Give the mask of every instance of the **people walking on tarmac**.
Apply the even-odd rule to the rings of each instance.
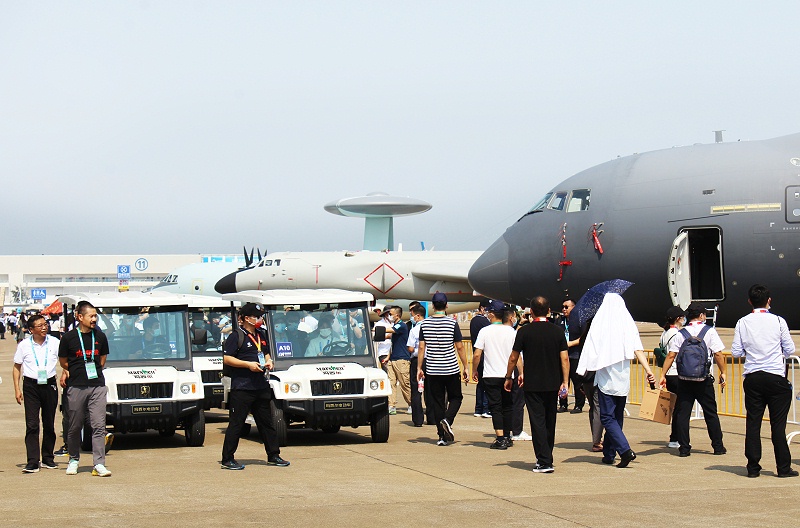
[[[7,314],[4,312],[0,314],[0,339],[4,340],[7,326],[8,318]]]
[[[796,351],[786,321],[781,317],[770,313],[771,295],[766,286],[755,284],[748,290],[748,300],[754,311],[738,321],[735,328],[731,352],[734,357],[744,357],[744,377],[743,388],[745,395],[746,417],[745,454],[747,461],[747,476],[751,478],[758,477],[762,468],[760,461],[762,453],[761,428],[764,411],[768,407],[772,441],[777,467],[777,477],[797,477],[799,472],[791,468],[791,455],[785,433],[788,412],[791,406],[793,393],[791,385],[786,376],[785,360]]]
[[[423,408],[423,401],[425,394],[424,384],[420,387],[416,374],[418,370],[419,340],[420,323],[425,319],[426,309],[418,302],[410,308],[411,317],[410,321],[413,325],[409,333],[407,344],[407,349],[411,355],[410,364],[411,416],[414,427],[422,427],[425,417],[426,412]],[[427,414],[430,414],[430,409],[426,399],[425,406],[427,409]],[[429,425],[434,423],[432,416],[428,421]]]
[[[398,306],[392,306],[389,311],[390,327],[386,329],[386,333],[391,336],[391,349],[389,360],[386,364],[390,387],[392,391],[389,398],[389,414],[396,414],[397,396],[397,387],[398,385],[409,410],[411,404],[410,379],[410,356],[407,345],[408,339],[408,327],[402,320],[403,309]]]
[[[603,463],[613,464],[618,453],[621,459],[617,466],[625,469],[636,457],[622,430],[626,399],[630,389],[630,360],[636,357],[646,372],[648,382],[652,384],[656,381],[647,361],[636,325],[621,296],[616,293],[606,293],[588,331],[577,369],[578,375],[583,375],[587,372],[595,372],[595,383],[597,387],[601,422],[606,431],[603,443]]]
[[[671,306],[666,313],[666,320],[664,326],[664,330],[660,337],[659,344],[659,348],[667,353],[671,342],[683,326],[685,318],[685,312],[678,306]],[[668,391],[677,395],[680,381],[677,371],[677,366],[674,361],[669,370],[665,372],[666,386]],[[673,410],[669,440],[667,447],[677,449],[681,446],[678,441],[678,434],[677,405]]]
[[[221,468],[231,470],[242,470],[246,467],[234,459],[242,429],[248,414],[252,413],[267,455],[267,465],[276,466],[288,466],[289,462],[281,458],[279,442],[271,411],[271,402],[274,397],[268,381],[269,372],[273,367],[267,336],[258,326],[264,313],[259,305],[247,303],[239,310],[240,320],[240,331],[233,331],[226,339],[223,349],[223,364],[230,367],[231,387],[228,401],[230,410],[229,424],[225,434],[222,451]]]
[[[13,378],[16,402],[24,406],[26,425],[25,443],[27,454],[27,462],[22,472],[35,474],[40,468],[55,469],[54,450],[56,440],[55,417],[58,399],[58,390],[56,380],[56,367],[58,360],[59,340],[48,335],[49,325],[41,315],[33,315],[29,321],[31,337],[19,343],[14,357]],[[40,415],[42,434],[41,450],[39,444]]]
[[[727,451],[723,443],[723,435],[718,415],[714,389],[714,378],[709,367],[701,378],[689,379],[681,369],[681,360],[678,354],[690,355],[688,347],[681,347],[685,343],[690,344],[693,337],[700,341],[697,346],[705,346],[705,361],[710,366],[712,356],[718,368],[719,384],[724,389],[726,382],[726,361],[721,353],[724,346],[715,328],[706,325],[705,307],[697,302],[692,302],[687,308],[685,314],[687,323],[670,342],[659,385],[662,387],[666,386],[666,375],[674,362],[678,363],[677,373],[680,379],[677,390],[676,408],[674,413],[680,457],[687,457],[691,455],[690,432],[689,427],[692,409],[696,400],[701,405],[712,446],[714,455],[724,455]]]
[[[477,366],[477,373],[478,377],[476,387],[474,417],[491,418],[488,399],[485,393],[485,386],[483,380],[483,363],[484,359],[482,356]],[[484,298],[480,303],[477,311],[471,319],[469,329],[472,346],[474,350],[478,334],[482,328],[488,326],[490,322],[486,311],[490,301]]]
[[[592,440],[591,452],[603,452],[603,434],[604,430],[600,416],[599,392],[595,382],[595,372],[588,371],[581,376],[582,384],[582,389],[589,406],[589,410],[588,415]],[[582,351],[586,338],[591,327],[592,319],[589,319],[581,334],[578,345]]]
[[[479,378],[478,365],[483,362],[483,375],[484,389],[488,398],[493,425],[496,438],[489,448],[503,450],[514,445],[511,439],[512,427],[512,410],[513,406],[511,390],[504,390],[506,370],[516,335],[515,330],[509,325],[503,324],[503,317],[506,309],[505,304],[499,301],[491,300],[488,304],[488,310],[490,324],[482,328],[479,332],[474,346],[472,380],[477,382]]]
[[[419,365],[416,373],[418,381],[425,379],[425,389],[430,391],[430,401],[436,421],[438,436],[437,446],[446,446],[454,441],[453,424],[463,399],[461,381],[467,382],[469,375],[466,358],[463,347],[461,331],[456,321],[446,316],[447,298],[444,293],[438,292],[431,297],[435,313],[420,323]],[[459,358],[464,366],[462,376],[460,376]]]
[[[89,302],[81,301],[76,308],[77,327],[65,333],[60,343],[58,356],[62,371],[60,383],[67,391],[69,426],[67,443],[70,457],[66,474],[75,475],[78,471],[81,445],[81,433],[86,415],[88,414],[92,437],[93,468],[92,476],[110,477],[112,472],[105,467],[106,417],[107,389],[102,371],[109,351],[106,335],[97,326],[97,310]]]
[[[534,451],[537,461],[532,471],[536,473],[554,473],[553,456],[558,398],[565,394],[568,385],[569,367],[567,342],[563,328],[546,320],[551,308],[549,302],[544,296],[535,296],[531,303],[532,323],[518,330],[506,367],[504,389],[510,392],[513,381],[512,374],[520,358],[520,354],[524,354],[522,370],[517,379],[519,386],[524,389],[529,416]]]

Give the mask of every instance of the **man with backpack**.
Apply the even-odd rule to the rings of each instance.
[[[726,363],[721,351],[725,348],[715,328],[706,325],[705,308],[699,302],[692,302],[685,311],[687,324],[669,343],[668,352],[662,371],[660,386],[666,386],[665,374],[675,361],[680,382],[678,388],[675,415],[680,457],[688,457],[691,453],[689,426],[692,409],[696,400],[702,408],[714,455],[724,455],[727,451],[723,444],[723,435],[718,415],[713,384],[715,379],[711,373],[712,356],[719,370],[719,385],[724,389],[726,381]]]
[[[792,401],[792,386],[786,376],[785,360],[796,351],[786,321],[779,316],[770,313],[771,295],[766,287],[756,284],[749,289],[748,298],[754,312],[738,320],[731,349],[733,357],[745,357],[743,385],[747,415],[746,420],[745,453],[747,460],[747,477],[752,478],[760,476],[761,442],[761,428],[764,411],[768,406],[772,441],[776,460],[778,477],[797,477],[799,472],[791,468],[791,455],[785,433],[787,417]]]

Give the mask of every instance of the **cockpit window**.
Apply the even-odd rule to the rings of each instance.
[[[543,210],[553,193],[547,193],[544,197],[535,204],[527,213],[531,213]]]
[[[572,191],[567,204],[566,212],[571,212],[584,211],[588,209],[590,204],[590,189],[580,189]]]
[[[547,208],[554,210],[563,210],[566,200],[568,192],[564,191],[558,191],[552,195],[548,204]]]

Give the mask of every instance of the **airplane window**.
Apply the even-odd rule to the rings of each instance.
[[[590,201],[590,189],[579,189],[577,190],[573,190],[568,201],[566,212],[586,211],[589,207]]]
[[[533,206],[528,212],[529,213],[530,213],[543,210],[553,193],[547,193],[544,197]]]
[[[558,192],[554,193],[548,204],[548,208],[554,210],[563,210],[568,192],[563,191]]]

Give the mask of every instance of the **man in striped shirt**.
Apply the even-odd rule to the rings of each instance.
[[[456,321],[446,316],[447,298],[444,293],[438,292],[431,298],[435,313],[420,323],[419,348],[417,376],[418,381],[424,378],[426,389],[430,395],[430,402],[437,425],[438,437],[437,445],[445,446],[454,441],[454,435],[451,427],[460,408],[463,398],[460,382],[468,380],[467,362],[463,348],[461,331]],[[458,357],[463,365],[463,373],[459,366]]]

